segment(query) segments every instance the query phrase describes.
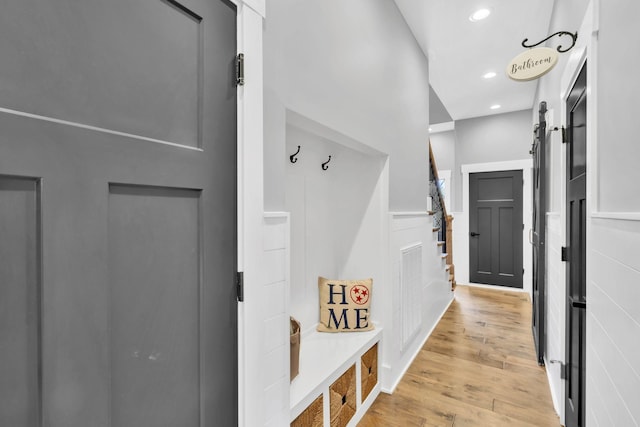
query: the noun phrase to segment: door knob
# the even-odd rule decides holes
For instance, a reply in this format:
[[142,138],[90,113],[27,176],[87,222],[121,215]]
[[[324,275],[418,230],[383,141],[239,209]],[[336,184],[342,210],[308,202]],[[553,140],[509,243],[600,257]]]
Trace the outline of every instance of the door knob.
[[479,236],[480,234],[481,233],[471,232],[470,231],[470,236],[473,237]]

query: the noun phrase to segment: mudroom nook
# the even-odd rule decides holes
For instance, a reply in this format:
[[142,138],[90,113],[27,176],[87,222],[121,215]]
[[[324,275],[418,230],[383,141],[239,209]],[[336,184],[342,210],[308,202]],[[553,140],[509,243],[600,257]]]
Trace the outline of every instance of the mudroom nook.
[[[377,353],[383,333],[381,305],[376,298],[384,298],[385,272],[381,265],[381,249],[383,245],[382,202],[385,196],[384,180],[386,156],[380,152],[290,113],[286,129],[286,183],[285,202],[290,218],[290,314],[301,323],[300,363],[298,375],[291,380],[290,399],[292,425],[308,426],[355,425],[378,395],[381,387],[377,376],[379,359]],[[335,279],[356,279],[373,278],[368,309],[357,321],[349,321],[339,311],[333,319],[333,326],[341,326],[342,332],[317,332],[319,317],[319,276]],[[336,290],[330,298],[345,304],[349,297]],[[374,329],[358,331],[366,325]]]

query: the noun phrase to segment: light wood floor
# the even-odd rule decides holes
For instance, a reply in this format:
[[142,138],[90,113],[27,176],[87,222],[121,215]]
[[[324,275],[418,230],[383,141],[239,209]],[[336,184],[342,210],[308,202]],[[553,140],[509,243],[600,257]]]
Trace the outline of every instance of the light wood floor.
[[554,411],[544,367],[537,365],[531,330],[531,305],[528,294],[465,286],[458,286],[455,291],[455,300],[430,337],[392,395],[381,393],[360,423],[359,427],[464,426],[492,427],[503,426],[559,426],[559,420]]

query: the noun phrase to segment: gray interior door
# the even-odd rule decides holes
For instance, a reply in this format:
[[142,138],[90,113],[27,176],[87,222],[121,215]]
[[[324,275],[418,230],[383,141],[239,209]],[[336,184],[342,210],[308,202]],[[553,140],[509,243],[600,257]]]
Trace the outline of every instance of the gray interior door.
[[85,1],[61,0],[41,1],[5,0],[0,15],[0,286],[0,425],[16,427],[48,426],[52,427],[231,426],[237,424],[237,306],[234,283],[236,262],[236,90],[231,70],[236,50],[236,9],[228,2],[215,0]]
[[567,110],[567,173],[566,177],[567,199],[567,253],[566,344],[566,384],[565,421],[567,427],[584,426],[585,415],[586,359],[586,206],[586,164],[587,84],[586,63],[580,72],[576,82],[569,95],[566,104]]
[[470,282],[522,288],[523,284],[522,253],[522,232],[523,228],[522,211],[522,190],[523,182],[521,170],[478,173],[470,174],[470,214],[469,218],[470,242]]
[[545,101],[541,101],[539,109],[539,121],[536,127],[534,140],[531,152],[533,159],[533,191],[532,230],[530,234],[530,242],[532,246],[532,290],[533,295],[532,304],[532,328],[538,361],[540,365],[544,364],[545,339],[545,304],[546,286],[545,282],[546,268],[546,173],[546,114],[547,110]]

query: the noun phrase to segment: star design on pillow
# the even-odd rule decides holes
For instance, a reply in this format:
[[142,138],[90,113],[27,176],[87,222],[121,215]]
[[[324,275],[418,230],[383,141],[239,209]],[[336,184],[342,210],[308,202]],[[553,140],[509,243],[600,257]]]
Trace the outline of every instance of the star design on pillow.
[[351,287],[350,296],[352,300],[355,304],[362,305],[366,304],[368,302],[370,293],[368,288],[363,285],[355,285]]

